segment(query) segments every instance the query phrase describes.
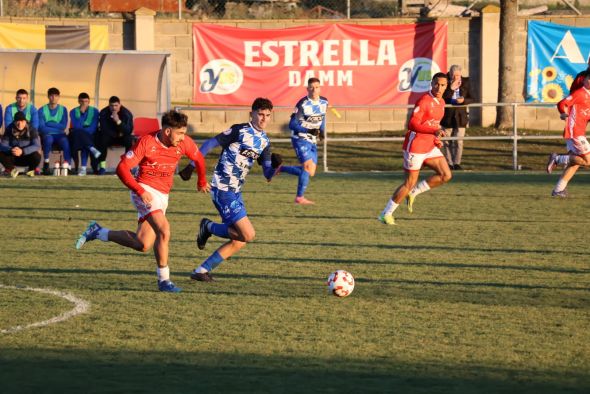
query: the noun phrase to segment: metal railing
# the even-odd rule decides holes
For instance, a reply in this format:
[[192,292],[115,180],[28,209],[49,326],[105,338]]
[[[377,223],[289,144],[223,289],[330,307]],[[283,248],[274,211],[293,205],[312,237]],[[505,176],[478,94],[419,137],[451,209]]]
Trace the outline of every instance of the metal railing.
[[[445,107],[455,108],[462,107],[471,108],[494,107],[512,107],[513,113],[512,135],[482,136],[442,137],[443,141],[461,140],[465,141],[490,140],[512,140],[513,171],[517,171],[521,169],[518,163],[518,142],[522,140],[539,140],[562,139],[562,135],[519,135],[517,126],[518,118],[518,107],[527,107],[553,108],[556,104],[512,102],[514,103],[475,103],[463,106],[453,105],[448,105]],[[333,142],[403,142],[405,137],[330,137],[327,132],[323,142],[323,168],[324,172],[329,172],[328,159],[328,143]],[[189,111],[193,110],[204,111],[216,111],[245,110],[245,107],[214,107],[178,106],[174,109],[181,111]],[[392,105],[390,106],[339,106],[338,109],[406,109],[410,109],[414,107],[413,105]],[[273,138],[273,142],[290,142],[290,138]],[[292,109],[292,107],[279,106],[275,106],[275,109]]]

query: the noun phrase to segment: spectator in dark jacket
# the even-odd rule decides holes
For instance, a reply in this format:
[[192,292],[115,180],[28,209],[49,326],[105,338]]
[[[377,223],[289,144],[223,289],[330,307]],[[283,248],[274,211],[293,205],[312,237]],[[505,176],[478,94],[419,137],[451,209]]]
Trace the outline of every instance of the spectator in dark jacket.
[[[454,65],[450,67],[449,76],[449,82],[446,90],[443,95],[446,104],[450,104],[458,107],[445,108],[445,112],[440,124],[445,130],[447,136],[463,138],[469,121],[467,108],[463,106],[472,103],[473,99],[470,92],[469,78],[462,76],[462,68],[458,65]],[[457,140],[445,141],[445,156],[450,168],[456,170],[462,170],[461,163],[463,148],[463,139]]]
[[5,170],[13,178],[19,175],[16,166],[26,166],[28,169],[26,174],[32,178],[35,174],[35,170],[39,165],[41,161],[41,156],[40,151],[41,147],[40,138],[37,130],[30,126],[27,121],[24,113],[18,111],[14,116],[12,124],[8,125],[5,132],[0,140],[0,161],[5,168]]
[[101,110],[99,116],[99,129],[97,133],[96,148],[102,153],[98,160],[99,164],[98,173],[100,175],[104,174],[106,169],[106,159],[108,147],[115,145],[120,145],[124,146],[126,152],[130,150],[133,142],[133,115],[128,109],[122,106],[118,97],[112,96],[109,100],[109,105]]

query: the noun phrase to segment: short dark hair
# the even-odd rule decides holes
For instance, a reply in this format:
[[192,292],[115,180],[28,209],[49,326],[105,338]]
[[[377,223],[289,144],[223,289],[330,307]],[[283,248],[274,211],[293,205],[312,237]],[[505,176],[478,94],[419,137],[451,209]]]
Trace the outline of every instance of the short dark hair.
[[252,111],[257,111],[262,109],[266,109],[272,111],[273,107],[273,105],[271,101],[267,98],[257,97],[254,101],[252,105]]
[[55,88],[56,87],[52,87],[48,89],[47,94],[48,96],[53,95],[60,95],[60,93],[59,89]]
[[178,129],[178,128],[187,127],[188,123],[188,117],[186,114],[179,112],[175,110],[170,110],[162,115],[161,122],[163,128],[168,127]]
[[437,79],[442,78],[446,79],[448,81],[449,78],[448,75],[442,72],[437,72],[439,73],[434,74],[432,78],[432,82],[433,82]]
[[17,96],[22,94],[29,95],[28,91],[24,89],[18,89],[16,92],[16,94]]
[[118,103],[120,103],[120,99],[116,96],[111,96],[109,99],[109,104]]
[[308,79],[307,84],[308,86],[313,83],[320,83],[320,80],[319,79],[315,77],[312,77]]
[[89,95],[85,92],[81,92],[78,96],[79,101],[81,99],[90,99]]

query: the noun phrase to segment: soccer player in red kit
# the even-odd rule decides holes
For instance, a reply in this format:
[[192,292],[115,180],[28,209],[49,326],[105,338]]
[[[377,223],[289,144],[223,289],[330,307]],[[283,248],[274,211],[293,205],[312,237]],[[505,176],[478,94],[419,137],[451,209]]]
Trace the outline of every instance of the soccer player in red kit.
[[[145,252],[153,247],[157,265],[158,287],[161,292],[178,292],[182,290],[171,283],[168,264],[170,229],[169,223],[165,215],[168,204],[168,195],[173,183],[173,176],[179,161],[184,154],[195,162],[198,175],[197,189],[201,192],[208,193],[211,188],[206,179],[206,171],[204,159],[197,146],[191,138],[185,138],[187,129],[187,115],[174,111],[169,111],[162,116],[162,130],[143,136],[133,148],[122,156],[117,168],[117,174],[121,180],[131,191],[131,200],[138,212],[138,225],[136,233],[126,230],[111,230],[92,221],[76,243],[76,248],[80,249],[86,242],[98,239],[104,242],[111,242],[140,251]],[[139,165],[139,170],[134,179],[131,173],[131,169]]]
[[561,118],[566,120],[563,136],[566,142],[567,154],[559,155],[555,153],[551,153],[547,166],[547,172],[551,173],[557,164],[561,164],[566,166],[562,174],[552,192],[552,197],[567,197],[567,192],[566,188],[568,183],[576,173],[580,166],[590,167],[590,144],[586,137],[586,129],[587,125],[590,120],[590,73],[586,73],[584,77],[582,87],[576,90],[567,97],[559,102],[557,106],[560,113]]
[[[442,143],[440,139],[444,134],[444,130],[441,129],[440,122],[444,114],[445,103],[442,97],[448,83],[447,74],[438,72],[434,75],[431,82],[431,91],[420,98],[416,104],[409,122],[407,131],[403,145],[403,165],[405,172],[405,181],[397,189],[378,218],[383,223],[389,225],[395,224],[393,213],[404,199],[408,197],[408,211],[412,211],[413,198],[417,195],[448,182],[452,176],[446,160],[440,150]],[[435,174],[417,184],[420,171],[423,165],[435,170]]]

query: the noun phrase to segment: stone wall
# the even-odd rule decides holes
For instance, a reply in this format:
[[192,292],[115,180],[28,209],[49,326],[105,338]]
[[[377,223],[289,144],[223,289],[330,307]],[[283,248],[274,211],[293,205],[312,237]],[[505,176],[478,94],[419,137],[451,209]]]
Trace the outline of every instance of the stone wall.
[[[171,95],[174,106],[183,106],[191,102],[194,77],[192,69],[192,23],[202,23],[196,20],[154,19],[154,50],[170,51]],[[481,18],[456,18],[440,19],[448,22],[448,65],[460,64],[470,78],[474,96],[480,101],[482,90],[486,88],[486,81],[497,79],[497,75],[481,75]],[[341,119],[330,113],[328,117],[328,132],[347,133],[387,130],[404,130],[408,111],[404,109],[374,109],[352,110],[338,107]],[[108,24],[109,28],[110,49],[116,50],[136,48],[134,23],[120,19],[70,19],[48,18],[8,18],[0,18],[0,23],[28,23],[62,25]],[[518,24],[517,55],[515,62],[515,70],[517,74],[517,87],[524,95],[526,72],[526,31],[527,21],[533,19],[580,27],[590,27],[590,16],[541,16],[537,17],[520,17]],[[247,119],[247,110],[192,110],[186,112],[190,115],[191,129],[207,132],[222,131],[233,123],[241,122]],[[523,128],[560,130],[564,123],[558,119],[554,108],[520,108],[518,114],[518,127]],[[300,20],[273,20],[269,21],[207,21],[231,26],[249,28],[281,28],[306,25],[310,23],[334,23],[333,20],[314,21]],[[278,108],[270,131],[286,131],[291,108]],[[415,19],[401,18],[399,19],[372,19],[352,20],[348,23],[385,25],[415,23]],[[472,121],[475,125],[481,120],[480,111],[472,108]],[[141,39],[140,32],[137,39]]]

